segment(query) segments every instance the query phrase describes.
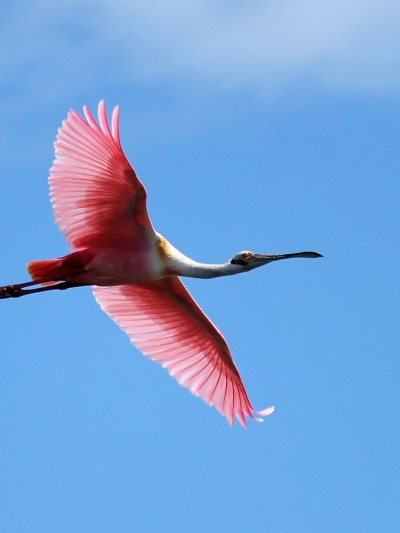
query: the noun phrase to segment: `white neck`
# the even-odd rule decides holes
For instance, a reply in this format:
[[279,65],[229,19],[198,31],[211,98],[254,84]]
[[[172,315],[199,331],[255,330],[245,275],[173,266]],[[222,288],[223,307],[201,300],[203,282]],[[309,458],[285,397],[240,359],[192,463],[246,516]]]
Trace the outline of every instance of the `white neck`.
[[193,261],[188,258],[188,261],[184,263],[180,262],[179,267],[179,275],[186,277],[207,279],[237,274],[244,271],[243,269],[231,263],[217,264],[206,264]]
[[183,254],[175,248],[168,242],[167,253],[165,259],[167,264],[166,267],[166,271],[171,270],[175,273],[180,276],[195,278],[202,278],[206,279],[237,274],[244,271],[239,265],[232,264],[229,262],[221,264],[207,264],[196,262]]

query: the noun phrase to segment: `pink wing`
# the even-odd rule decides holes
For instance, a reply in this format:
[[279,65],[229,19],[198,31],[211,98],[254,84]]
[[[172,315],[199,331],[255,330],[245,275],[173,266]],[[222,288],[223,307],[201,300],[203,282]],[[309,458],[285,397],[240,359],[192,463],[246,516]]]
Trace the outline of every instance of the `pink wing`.
[[192,393],[199,396],[207,403],[216,407],[228,420],[232,426],[235,418],[246,428],[245,415],[260,420],[254,414],[266,416],[273,412],[274,407],[258,412],[254,410],[247,395],[242,381],[223,336],[206,316],[177,277],[171,277],[144,284],[107,287],[94,287],[94,296],[101,307],[129,336],[133,344],[147,356],[160,363],[177,379],[180,384],[190,389]]
[[56,158],[50,172],[50,192],[56,220],[72,247],[76,249],[81,247],[101,245],[102,247],[123,245],[127,246],[148,231],[154,231],[147,213],[146,202],[146,191],[124,154],[120,143],[119,130],[119,107],[113,109],[111,132],[108,124],[105,105],[103,101],[98,106],[99,126],[88,109],[84,107],[85,120],[72,109],[59,131],[55,146]]

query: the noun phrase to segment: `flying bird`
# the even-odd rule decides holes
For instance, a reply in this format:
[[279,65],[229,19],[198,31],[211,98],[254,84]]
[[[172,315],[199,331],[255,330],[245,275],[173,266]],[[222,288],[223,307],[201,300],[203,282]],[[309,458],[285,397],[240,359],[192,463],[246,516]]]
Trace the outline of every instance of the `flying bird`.
[[27,269],[33,281],[0,287],[0,298],[13,298],[35,293],[91,285],[95,298],[101,307],[128,335],[135,346],[151,359],[162,364],[179,383],[217,409],[233,425],[235,418],[246,428],[246,416],[260,421],[274,411],[273,406],[259,412],[253,408],[228,346],[222,334],[198,306],[179,277],[212,278],[243,273],[275,261],[291,258],[311,258],[322,257],[320,253],[306,252],[277,255],[266,255],[243,250],[224,264],[205,264],[194,261],[180,252],[153,228],[146,208],[146,190],[125,155],[121,146],[119,128],[119,107],[114,107],[110,129],[105,104],[101,101],[98,107],[98,124],[87,107],[83,107],[84,117],[71,110],[59,130],[55,145],[55,159],[49,176],[50,194],[56,221],[71,246],[72,252],[61,258],[29,262]]

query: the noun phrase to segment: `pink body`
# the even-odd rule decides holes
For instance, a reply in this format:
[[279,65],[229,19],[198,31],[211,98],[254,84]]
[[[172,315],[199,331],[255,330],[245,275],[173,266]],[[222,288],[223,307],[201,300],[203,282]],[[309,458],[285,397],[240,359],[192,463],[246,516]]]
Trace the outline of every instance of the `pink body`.
[[84,271],[68,275],[62,279],[70,281],[91,285],[108,286],[142,283],[153,281],[162,277],[163,273],[163,266],[159,257],[156,252],[157,248],[154,245],[149,247],[149,243],[145,242],[131,249],[125,248],[94,248],[82,251],[82,257],[87,257]]

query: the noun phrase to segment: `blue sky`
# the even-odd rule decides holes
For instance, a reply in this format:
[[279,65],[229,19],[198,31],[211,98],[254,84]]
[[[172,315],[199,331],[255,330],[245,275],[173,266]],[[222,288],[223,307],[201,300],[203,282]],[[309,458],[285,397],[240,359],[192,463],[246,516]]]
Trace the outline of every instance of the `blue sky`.
[[0,226],[1,252],[0,284],[25,281],[27,261],[62,256],[69,250],[52,217],[47,182],[56,132],[70,107],[95,106],[104,97],[109,107],[121,104],[121,143],[147,188],[149,213],[156,228],[187,255],[204,262],[222,262],[244,248],[270,254],[311,249],[325,254],[324,260],[279,262],[245,275],[223,279],[186,281],[191,293],[226,336],[255,408],[276,405],[276,412],[262,424],[250,423],[247,432],[237,425],[233,428],[215,411],[177,385],[162,368],[142,357],[95,303],[89,288],[1,302],[0,415],[0,488],[2,504],[0,530],[10,532],[194,532],[395,532],[399,522],[399,288],[400,60],[400,3],[388,0],[340,2],[249,1],[93,2],[72,0],[62,6],[50,1],[3,3],[0,25],[0,101],[2,161]]

